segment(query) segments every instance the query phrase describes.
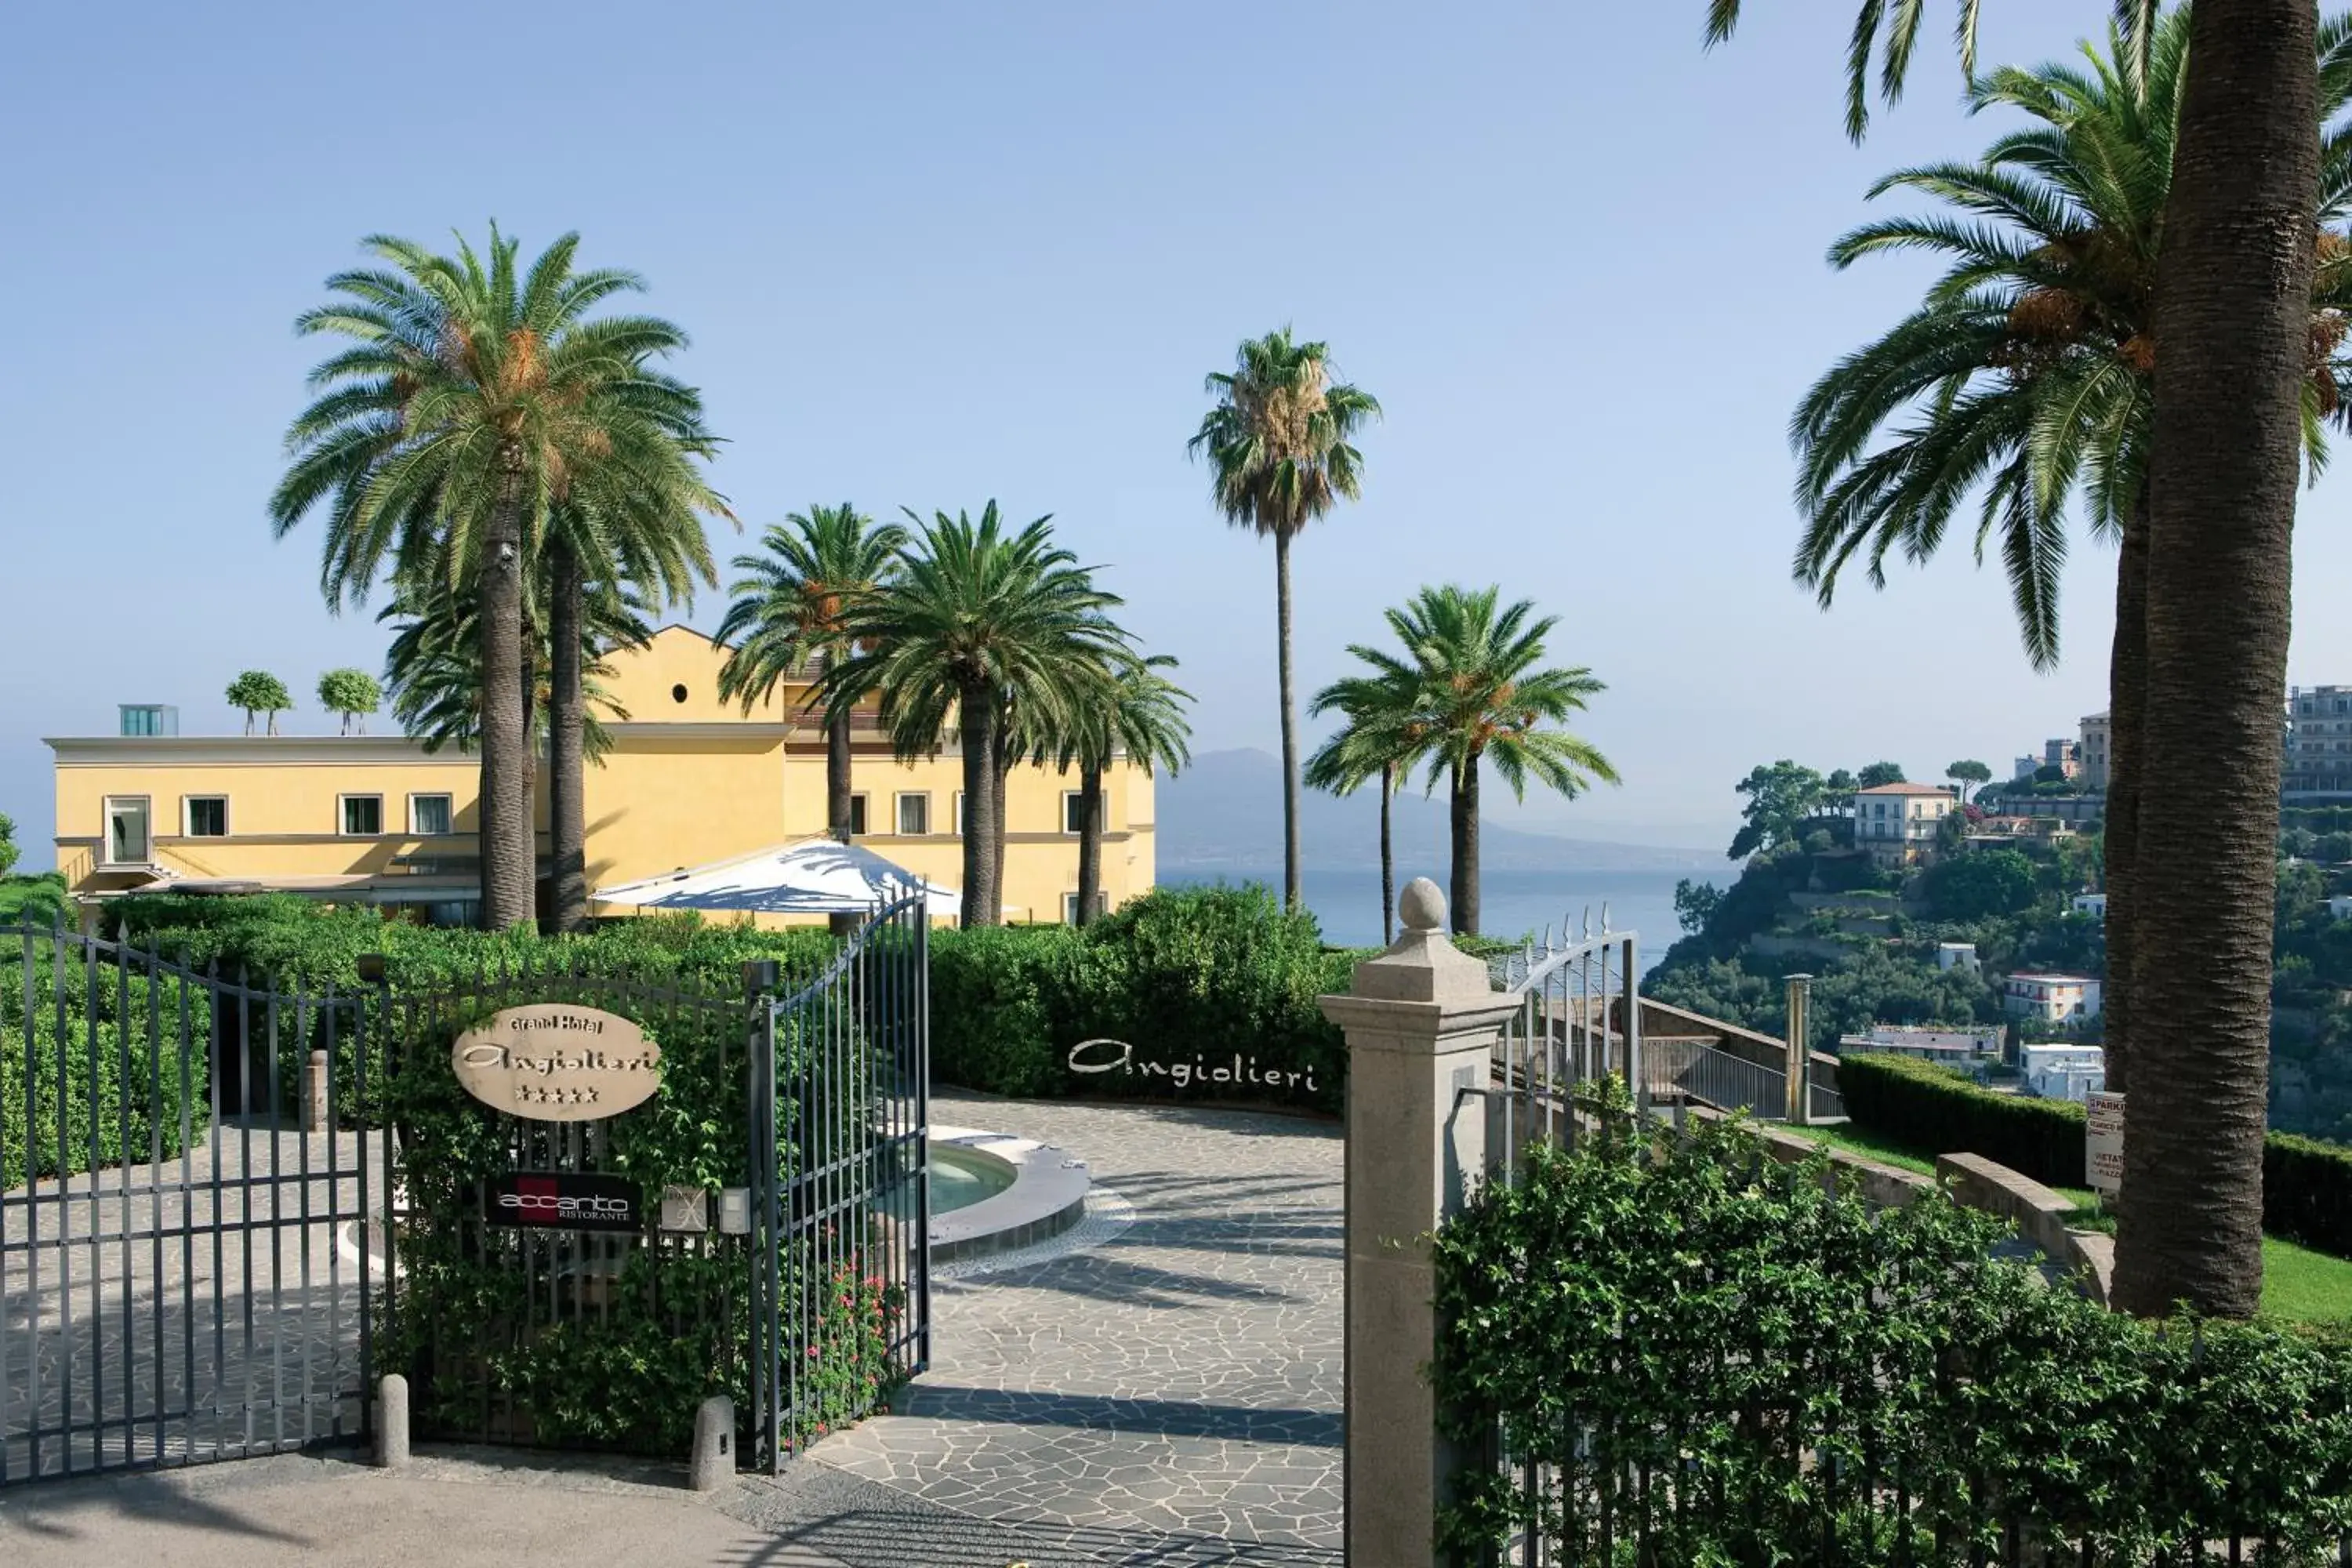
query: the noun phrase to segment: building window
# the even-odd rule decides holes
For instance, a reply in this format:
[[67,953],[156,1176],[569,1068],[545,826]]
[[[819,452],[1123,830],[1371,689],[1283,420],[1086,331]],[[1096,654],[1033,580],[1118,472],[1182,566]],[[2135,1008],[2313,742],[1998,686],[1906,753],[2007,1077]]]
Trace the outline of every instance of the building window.
[[865,837],[867,833],[867,796],[863,794],[854,794],[850,799],[850,831],[853,837]]
[[184,834],[190,837],[224,837],[227,836],[227,802],[226,796],[189,796],[184,800]]
[[107,797],[105,804],[106,828],[104,847],[107,865],[134,865],[146,863],[150,858],[150,798],[143,797]]
[[409,795],[409,828],[412,835],[419,837],[436,837],[451,835],[452,798],[448,794],[425,794]]
[[960,838],[964,833],[964,809],[965,796],[963,792],[956,791],[952,797],[952,810],[953,832]]
[[1065,792],[1063,795],[1063,832],[1075,835],[1083,832],[1085,822],[1085,795],[1078,792]]
[[383,831],[383,797],[375,795],[339,795],[340,832],[344,837],[379,837]]
[[[1078,923],[1079,897],[1075,891],[1063,894],[1063,924],[1075,925]],[[1099,918],[1108,912],[1108,895],[1098,890],[1097,894],[1094,912],[1096,917]]]
[[926,793],[902,793],[896,796],[897,834],[903,837],[923,837],[929,833],[929,795]]

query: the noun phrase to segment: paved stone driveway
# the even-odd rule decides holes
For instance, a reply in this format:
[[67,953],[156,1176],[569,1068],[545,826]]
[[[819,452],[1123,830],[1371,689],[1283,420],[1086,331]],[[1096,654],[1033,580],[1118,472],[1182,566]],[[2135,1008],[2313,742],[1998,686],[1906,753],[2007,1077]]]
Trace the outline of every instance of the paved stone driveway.
[[1332,1125],[1248,1113],[1003,1101],[945,1093],[935,1100],[933,1120],[1050,1142],[1088,1162],[1096,1181],[1134,1205],[1134,1222],[1099,1247],[936,1287],[932,1368],[898,1400],[898,1411],[824,1440],[808,1456],[814,1462],[972,1517],[1017,1527],[1022,1536],[1086,1560],[1137,1563],[1339,1563],[1341,1447],[1341,1140]]

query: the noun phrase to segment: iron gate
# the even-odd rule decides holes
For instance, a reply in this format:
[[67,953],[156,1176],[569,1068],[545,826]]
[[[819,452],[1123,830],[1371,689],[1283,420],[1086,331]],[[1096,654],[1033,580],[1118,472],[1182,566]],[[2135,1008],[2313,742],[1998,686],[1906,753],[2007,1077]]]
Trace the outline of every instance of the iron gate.
[[[772,1468],[824,1429],[870,1413],[893,1383],[928,1365],[928,910],[919,897],[883,908],[815,975],[787,983],[772,963],[748,965],[747,991],[541,966],[391,988],[370,959],[356,993],[229,979],[136,945],[51,930],[0,928],[17,971],[0,984],[0,1482],[244,1457],[370,1436],[376,1371],[410,1373],[419,1435],[561,1441],[484,1352],[610,1321],[624,1292],[656,1289],[660,1268],[622,1276],[635,1257],[719,1260],[726,1283],[679,1331],[709,1340],[713,1375],[751,1395],[740,1417],[751,1459]],[[706,1036],[695,1080],[665,1086],[741,1106],[749,1126],[732,1163],[746,1203],[733,1226],[726,1199],[698,1225],[673,1225],[652,1192],[637,1235],[490,1226],[480,1173],[434,1166],[413,1125],[419,1094],[457,1093],[446,1050],[454,1030],[496,1008],[539,1000],[613,1005],[652,1022],[674,1042]],[[501,1169],[583,1176],[614,1172],[610,1122],[549,1123],[494,1115],[487,1137]],[[415,1274],[438,1259],[511,1275],[516,1308],[454,1321],[417,1310]]]
[[764,1009],[751,1059],[753,1460],[771,1471],[827,1427],[871,1413],[893,1382],[924,1370],[929,1359],[928,1130],[929,1084],[928,907],[920,894],[883,908],[814,981],[779,996]]
[[[233,981],[137,947],[56,930],[0,927],[0,950],[17,973],[0,981],[0,1482],[241,1457],[367,1435],[372,1415],[368,1364],[374,1326],[371,1264],[354,1227],[386,1189],[392,1140],[343,1112],[365,1099],[367,997]],[[303,1131],[306,1098],[323,1110],[322,1131]]]

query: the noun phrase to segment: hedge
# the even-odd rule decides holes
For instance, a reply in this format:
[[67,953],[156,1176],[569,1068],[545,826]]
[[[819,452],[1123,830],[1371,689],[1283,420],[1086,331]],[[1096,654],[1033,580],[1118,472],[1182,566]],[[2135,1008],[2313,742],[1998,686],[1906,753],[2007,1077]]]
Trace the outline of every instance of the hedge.
[[2352,1515],[2352,1347],[2270,1324],[2138,1321],[2045,1283],[2032,1265],[1991,1255],[2009,1227],[1941,1198],[1875,1211],[1849,1182],[1828,1183],[1826,1157],[1783,1166],[1738,1123],[1707,1123],[1685,1138],[1652,1139],[1633,1128],[1622,1085],[1586,1102],[1601,1127],[1570,1151],[1537,1146],[1520,1181],[1486,1184],[1433,1246],[1440,1329],[1431,1372],[1442,1432],[1473,1450],[1496,1442],[1512,1465],[1548,1465],[1551,1485],[1523,1487],[1499,1464],[1467,1467],[1446,1502],[1441,1562],[1486,1561],[1522,1532],[1550,1542],[1559,1562],[1634,1561],[1683,1563],[1994,1562],[2022,1540],[2063,1561],[2139,1563],[2205,1560],[2208,1540],[2260,1537],[2263,1562],[2336,1562],[2336,1537]]
[[[51,952],[41,951],[33,964],[34,1005],[28,1025],[18,963],[9,963],[0,988],[0,1191],[17,1187],[34,1176],[49,1177],[173,1157],[203,1136],[209,1120],[209,1019],[201,1006],[189,1008],[187,1050],[181,1052],[179,986],[169,979],[152,984],[144,976],[125,977],[110,967],[71,964],[58,987]],[[149,1026],[151,999],[158,1015],[155,1028]]]
[[[2083,1187],[2086,1184],[2084,1108],[2074,1102],[1991,1092],[1948,1068],[1910,1058],[1875,1053],[1841,1057],[1837,1075],[1847,1111],[1856,1126],[1922,1151],[1976,1152],[2052,1186]],[[2264,1158],[2264,1228],[2267,1233],[2340,1257],[2352,1258],[2352,1148],[2274,1131],[2266,1137]]]
[[[1320,1016],[1317,996],[1346,989],[1358,950],[1327,951],[1311,914],[1289,912],[1262,886],[1161,889],[1086,927],[936,928],[931,936],[932,1061],[936,1081],[1013,1097],[1089,1096],[1255,1103],[1328,1110],[1339,1106],[1345,1058],[1341,1033]],[[234,978],[238,973],[345,990],[357,986],[359,956],[383,952],[394,990],[438,989],[466,977],[532,966],[671,977],[732,988],[746,960],[778,959],[789,976],[815,973],[835,947],[819,927],[777,931],[675,915],[617,921],[566,939],[429,928],[387,920],[370,907],[329,908],[288,894],[227,900],[164,895],[118,900],[106,908],[107,931]],[[1072,1070],[1071,1049],[1091,1040],[1105,1058],[1128,1047],[1122,1066],[1106,1073]],[[281,1083],[299,1083],[299,1055],[317,1043],[282,1037]],[[346,1035],[338,1076],[353,1082]]]
[[[503,1436],[533,1444],[677,1456],[690,1447],[696,1405],[711,1394],[730,1395],[742,1422],[753,1421],[751,1327],[743,1292],[743,1240],[711,1237],[709,1247],[651,1237],[626,1249],[625,1267],[593,1310],[551,1311],[552,1255],[543,1238],[480,1222],[483,1185],[517,1166],[514,1124],[475,1100],[450,1071],[403,1073],[388,1081],[383,1110],[398,1131],[407,1206],[398,1237],[400,1287],[387,1294],[379,1353],[411,1379],[421,1431],[444,1437]],[[662,1093],[607,1121],[593,1152],[598,1171],[625,1178],[650,1197],[672,1183],[707,1190],[745,1184],[750,1130],[741,1014],[731,1006],[677,1006],[667,987],[621,985],[599,993],[600,1007],[636,1021],[661,1053]],[[834,1289],[808,1292],[819,1314],[808,1330],[803,1405],[787,1438],[796,1444],[864,1415],[887,1396],[898,1375],[887,1347],[906,1302],[880,1268],[857,1268],[859,1249],[878,1238],[832,1237],[803,1237],[785,1257],[784,1272],[832,1269]],[[480,999],[434,1007],[408,1045],[428,1062],[446,1062],[457,1032],[478,1023],[494,1004]],[[819,1156],[793,1145],[793,1128],[809,1125],[787,1094],[779,1096],[776,1127],[787,1178]],[[794,1082],[800,1052],[842,1042],[780,1035],[780,1083]],[[833,1100],[846,1114],[860,1101],[856,1085],[836,1084]],[[503,1432],[482,1427],[510,1405],[522,1420]]]

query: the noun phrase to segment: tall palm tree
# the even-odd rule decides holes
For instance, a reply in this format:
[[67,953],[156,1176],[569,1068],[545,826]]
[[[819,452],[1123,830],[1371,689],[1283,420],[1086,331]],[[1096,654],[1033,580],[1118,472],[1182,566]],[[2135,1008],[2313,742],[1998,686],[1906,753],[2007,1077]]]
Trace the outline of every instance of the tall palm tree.
[[1339,796],[1349,795],[1377,776],[1380,788],[1379,842],[1383,942],[1394,940],[1395,900],[1391,807],[1395,790],[1421,759],[1426,738],[1426,722],[1421,711],[1417,682],[1400,670],[1388,676],[1348,676],[1318,691],[1309,703],[1310,715],[1340,714],[1342,725],[1307,761],[1304,778],[1307,785]]
[[310,373],[317,397],[288,429],[289,469],[270,500],[271,521],[281,537],[322,503],[327,514],[320,584],[331,608],[362,598],[389,566],[430,560],[478,601],[482,704],[483,921],[494,930],[532,920],[535,885],[529,737],[522,710],[524,585],[562,505],[606,521],[631,513],[644,487],[681,485],[692,454],[679,448],[668,407],[650,389],[646,363],[683,342],[675,327],[649,318],[592,314],[612,296],[643,287],[633,273],[574,268],[578,237],[564,235],[523,269],[517,243],[493,228],[486,252],[461,240],[453,257],[386,235],[365,242],[381,266],[340,273],[327,282],[337,300],[298,317],[297,331],[352,340]]
[[[2039,666],[2056,658],[2056,586],[2070,499],[2080,493],[2095,531],[2119,539],[2116,630],[2110,658],[2112,742],[2105,841],[2109,896],[2106,1019],[2111,1085],[2127,1087],[2142,1034],[2140,920],[2152,903],[2140,872],[2149,668],[2148,581],[2158,267],[2189,54],[2190,16],[2176,11],[2133,37],[2111,33],[2107,56],[2085,46],[2090,68],[2000,69],[1970,88],[1974,105],[2017,108],[2041,123],[2002,138],[1977,163],[1902,170],[1875,188],[1913,190],[1958,209],[1953,217],[1899,218],[1855,230],[1831,251],[1838,266],[1885,248],[1923,248],[1949,258],[1949,268],[1916,312],[1822,377],[1790,424],[1801,463],[1798,499],[1809,520],[1796,570],[1828,602],[1842,567],[1865,548],[1874,583],[1892,551],[1924,559],[1979,479],[1985,481],[1977,541],[1999,535],[2029,654]],[[2343,416],[2352,387],[2340,354],[2352,280],[2345,246],[2320,226],[2299,436],[2315,473],[2326,456],[2320,420]],[[2352,90],[2352,27],[2336,20],[2316,40],[2323,119],[2336,119]],[[2342,222],[2352,193],[2352,145],[2339,131],[2327,139],[2317,223]]]
[[580,652],[592,637],[583,620],[596,594],[635,593],[662,606],[688,606],[698,584],[716,584],[716,574],[702,521],[705,512],[733,520],[723,500],[704,482],[695,462],[715,456],[718,444],[704,426],[699,393],[650,368],[645,362],[665,340],[682,347],[684,336],[660,321],[642,324],[635,376],[625,387],[635,442],[608,446],[588,475],[572,474],[551,510],[543,542],[552,663],[549,692],[551,914],[554,930],[569,932],[585,923],[588,901],[584,851],[587,699]]
[[1388,624],[1405,649],[1402,655],[1356,644],[1349,651],[1370,668],[1370,678],[1412,694],[1411,715],[1402,721],[1429,764],[1428,789],[1443,776],[1449,784],[1452,923],[1455,933],[1475,934],[1479,931],[1479,812],[1482,766],[1490,760],[1516,798],[1523,799],[1529,774],[1571,800],[1597,781],[1618,782],[1616,771],[1594,746],[1560,727],[1606,688],[1584,667],[1545,668],[1545,639],[1558,617],[1536,616],[1532,602],[1521,600],[1498,610],[1498,588],[1423,587],[1403,606],[1384,612]]
[[[478,601],[451,590],[436,577],[397,589],[377,618],[394,630],[385,657],[383,680],[395,721],[430,752],[450,748],[471,752],[478,746],[481,690]],[[608,754],[614,741],[604,721],[626,721],[629,715],[603,682],[613,673],[606,658],[612,651],[646,646],[653,633],[640,602],[605,592],[589,597],[582,619],[583,752],[590,762]],[[525,604],[527,689],[520,694],[527,729],[536,742],[549,739],[555,656],[544,628],[549,619],[536,595]]]
[[[848,605],[856,596],[870,593],[886,579],[910,536],[898,522],[877,523],[845,502],[836,506],[817,505],[765,531],[761,553],[736,556],[731,565],[741,574],[730,587],[731,602],[717,636],[731,647],[719,678],[721,699],[740,700],[747,713],[789,681],[806,680],[848,656],[854,647],[846,632]],[[827,742],[827,824],[830,836],[845,844],[852,837],[852,726],[854,705],[870,693],[835,688],[822,701]],[[804,700],[812,709],[819,704],[819,689],[811,684]]]
[[1125,638],[1106,614],[1123,601],[1099,588],[1069,551],[1055,543],[1047,517],[1009,532],[992,500],[978,521],[940,511],[929,524],[910,510],[915,536],[877,586],[847,595],[845,633],[854,651],[824,671],[818,699],[828,705],[845,693],[877,691],[879,717],[902,761],[937,754],[951,720],[959,731],[964,783],[962,922],[968,926],[1002,923],[1003,758],[1009,753],[1001,724],[1008,710],[1037,715],[1039,731],[1066,732],[1127,652]]
[[1100,900],[1105,774],[1120,756],[1148,774],[1163,768],[1172,774],[1190,763],[1190,726],[1183,711],[1192,697],[1160,672],[1175,668],[1174,657],[1161,655],[1119,660],[1108,683],[1082,693],[1055,760],[1066,772],[1074,765],[1078,773],[1080,825],[1076,924],[1091,923]]
[[1216,401],[1188,444],[1188,452],[1211,462],[1213,499],[1229,521],[1273,538],[1277,593],[1278,677],[1284,798],[1285,900],[1290,909],[1301,904],[1300,784],[1292,650],[1291,542],[1308,523],[1327,514],[1340,498],[1357,498],[1362,458],[1351,443],[1359,428],[1381,412],[1373,396],[1350,384],[1331,383],[1327,344],[1295,342],[1287,328],[1240,344],[1234,371],[1208,375],[1205,389]]

